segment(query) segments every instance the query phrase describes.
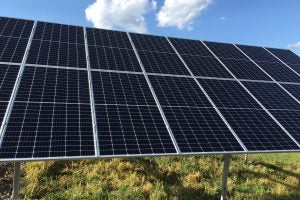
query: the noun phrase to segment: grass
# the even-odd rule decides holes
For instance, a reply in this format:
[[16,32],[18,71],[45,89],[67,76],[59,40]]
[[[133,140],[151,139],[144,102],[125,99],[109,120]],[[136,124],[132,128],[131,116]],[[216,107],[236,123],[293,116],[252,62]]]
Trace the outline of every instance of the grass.
[[[219,199],[220,195],[223,157],[219,155],[212,156],[201,156],[179,157],[115,159],[47,162],[36,162],[28,163],[22,167],[24,173],[22,178],[21,191],[21,196],[26,199],[141,199]],[[280,199],[284,200],[293,199],[300,199],[300,153],[290,153],[288,154],[263,154],[249,155],[247,165],[243,165],[243,155],[236,155],[232,157],[228,182],[228,197],[231,199]]]

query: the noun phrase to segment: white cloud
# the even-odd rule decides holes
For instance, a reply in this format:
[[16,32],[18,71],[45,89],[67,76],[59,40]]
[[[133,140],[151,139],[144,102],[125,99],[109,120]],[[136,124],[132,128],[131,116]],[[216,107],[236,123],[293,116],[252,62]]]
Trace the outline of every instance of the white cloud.
[[85,11],[86,17],[87,20],[93,23],[94,26],[98,28],[111,29],[118,29],[135,32],[143,33],[147,32],[147,28],[145,20],[144,15],[152,10],[155,10],[157,6],[156,0],[96,0],[95,2],[87,7]]
[[290,44],[289,43],[288,48],[300,48],[300,41],[297,42],[292,44]]
[[156,17],[157,22],[158,20],[158,25],[162,27],[174,26],[180,29],[185,29],[186,27],[189,31],[193,29],[194,20],[203,13],[203,12],[212,2],[212,0],[165,0],[164,4],[161,9],[157,14]]
[[222,16],[218,19],[221,21],[224,21],[228,19],[224,16]]

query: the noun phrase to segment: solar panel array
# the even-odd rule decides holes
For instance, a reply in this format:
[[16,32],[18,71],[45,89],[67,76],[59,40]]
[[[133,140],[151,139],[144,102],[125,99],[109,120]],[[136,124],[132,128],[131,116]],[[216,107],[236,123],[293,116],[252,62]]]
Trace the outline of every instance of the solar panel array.
[[181,39],[113,31],[50,23],[0,17],[0,119],[1,123],[0,144],[0,161],[63,159],[105,157],[174,155],[189,154],[276,152],[285,151],[300,151],[300,57],[288,50]]

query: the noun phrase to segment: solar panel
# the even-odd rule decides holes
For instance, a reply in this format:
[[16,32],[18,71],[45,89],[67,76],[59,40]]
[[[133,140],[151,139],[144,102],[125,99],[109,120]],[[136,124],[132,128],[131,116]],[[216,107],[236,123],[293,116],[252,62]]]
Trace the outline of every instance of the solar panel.
[[205,42],[205,44],[215,53],[217,57],[221,58],[225,58],[242,59],[246,59],[247,61],[247,57],[242,53],[232,44],[221,43],[213,42]]
[[300,109],[300,104],[296,101],[290,96],[281,88],[276,84],[274,83],[269,83],[247,82],[243,82],[243,83],[258,100],[268,109]]
[[300,82],[300,76],[299,76],[287,67],[281,63],[276,62],[278,63],[260,62],[256,62],[257,64],[277,81],[290,82]]
[[28,41],[28,39],[22,38],[18,38],[10,37],[0,36],[0,61],[2,62],[6,62],[21,63]]
[[213,152],[217,152],[244,151],[240,145],[234,137],[223,121],[217,113],[213,108],[182,107],[163,107],[164,112],[172,130],[175,138],[180,149],[181,153],[198,153]]
[[[300,151],[299,145],[290,137],[292,136],[299,142],[299,133],[300,105],[296,99],[300,99],[300,86],[298,74],[293,71],[300,72],[300,58],[288,50],[277,49],[238,45],[242,52],[232,44],[181,39],[97,29],[43,22],[37,22],[33,28],[33,21],[0,17],[0,83],[0,122],[7,112],[1,131],[0,152],[0,160],[37,160],[44,159],[155,155],[259,152],[280,151]],[[271,54],[273,53],[290,66],[287,66]],[[240,80],[251,93],[244,89],[236,78]],[[16,81],[21,66],[20,80]],[[256,62],[260,67],[254,64],[247,56]],[[14,88],[17,96],[11,96]],[[268,110],[264,110],[255,98]],[[28,56],[25,52],[27,46],[29,47]],[[269,115],[268,111],[279,121]],[[280,83],[274,82],[273,78]]]
[[91,108],[89,104],[89,95],[87,75],[87,71],[77,70],[72,70],[26,66],[20,83],[15,102],[13,106],[6,130],[2,143],[0,157],[3,158],[24,158],[53,157],[92,156],[95,154],[94,149],[94,143],[91,114]]
[[153,52],[147,51],[138,51],[139,56],[141,60],[146,71],[146,72],[151,73],[173,74],[180,75],[190,75],[190,74],[182,62],[176,54],[164,53]]
[[282,49],[270,48],[266,48],[277,57],[284,62],[288,64],[300,64],[300,57],[291,51],[290,50]]
[[166,76],[149,76],[150,81],[152,85],[160,103],[163,106],[179,106],[200,107],[211,107],[210,103],[195,81],[191,78],[174,77]]
[[131,71],[140,72],[142,71],[140,67],[137,59],[133,50],[129,49],[110,48],[97,46],[89,46],[90,64],[92,69],[116,70],[123,71]]
[[221,59],[221,60],[232,73],[239,79],[259,80],[262,80],[271,81],[272,79],[268,77],[265,73],[249,60],[245,60],[227,59]]
[[168,42],[165,37],[148,35],[137,34],[131,33],[131,37],[136,49],[138,50],[153,51],[158,52],[175,53],[174,51]]
[[124,32],[115,31],[99,29],[90,28],[86,28],[87,32],[87,37],[88,45],[91,46],[96,46],[109,47],[125,49],[132,49],[132,47],[126,33]]
[[15,19],[3,17],[0,20],[0,36],[13,37],[29,38],[33,25],[33,21],[28,20],[16,19]]
[[294,110],[271,110],[272,115],[284,126],[295,139],[299,144],[300,141],[300,128],[299,123],[300,115],[300,111]]
[[237,81],[220,80],[206,79],[198,79],[198,80],[208,94],[212,99],[216,106],[220,108],[222,107],[229,108],[260,108],[259,104],[257,103]]
[[249,151],[255,151],[288,150],[295,150],[299,148],[287,135],[275,122],[264,110],[244,109],[220,109],[221,112],[235,131]]
[[263,48],[261,47],[250,46],[244,45],[237,45],[241,50],[249,56],[252,60],[257,61],[275,62],[278,62],[278,60]]
[[169,39],[178,52],[182,55],[194,55],[207,57],[211,57],[213,56],[202,43],[201,41],[194,40],[190,40],[173,38],[169,38]]
[[49,23],[39,22],[37,25],[33,41],[32,42],[27,61],[28,64],[48,65],[55,66],[60,66],[80,68],[86,68],[86,62],[84,40],[83,31],[83,27],[76,27],[64,25]]
[[148,85],[144,76],[137,74],[133,74],[105,72],[100,72],[92,71],[94,97],[96,106],[95,107],[97,121],[100,153],[100,155],[116,155],[139,154],[153,154],[157,153],[161,154],[172,153],[176,153],[176,151],[164,122],[157,107]]
[[158,109],[156,106],[141,106],[119,105],[95,105],[99,136],[98,134],[99,140],[100,155],[112,155],[145,154],[168,154],[177,153]]
[[189,68],[195,76],[212,77],[229,78],[233,78],[230,74],[224,67],[216,58],[210,57],[193,56],[187,55],[182,55],[182,57]]

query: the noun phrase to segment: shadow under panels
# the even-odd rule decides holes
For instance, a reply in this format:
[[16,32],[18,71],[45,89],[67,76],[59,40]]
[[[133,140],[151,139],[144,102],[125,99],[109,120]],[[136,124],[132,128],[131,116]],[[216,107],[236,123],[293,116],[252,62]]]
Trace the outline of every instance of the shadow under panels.
[[24,72],[19,86],[15,100],[2,142],[0,157],[4,159],[22,158],[29,159],[37,158],[72,157],[86,157],[95,155],[90,103],[87,71],[82,70],[78,70],[51,68],[25,66]]

